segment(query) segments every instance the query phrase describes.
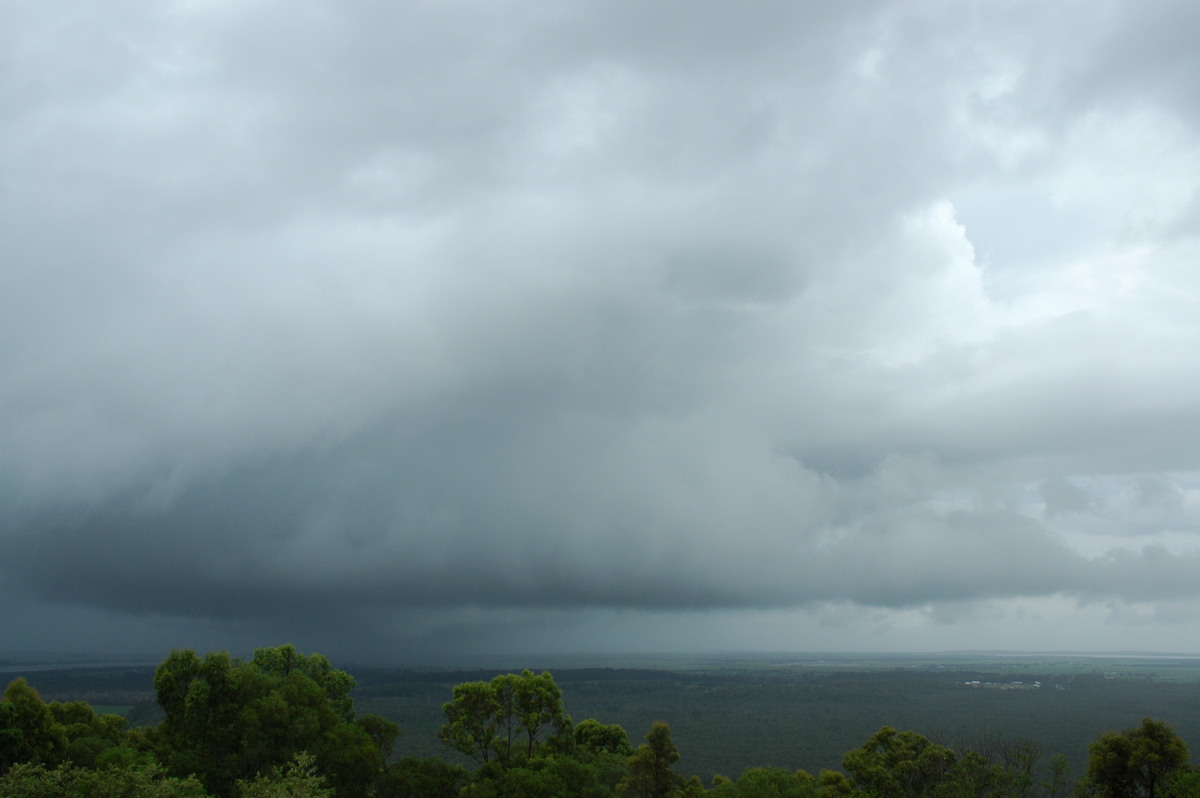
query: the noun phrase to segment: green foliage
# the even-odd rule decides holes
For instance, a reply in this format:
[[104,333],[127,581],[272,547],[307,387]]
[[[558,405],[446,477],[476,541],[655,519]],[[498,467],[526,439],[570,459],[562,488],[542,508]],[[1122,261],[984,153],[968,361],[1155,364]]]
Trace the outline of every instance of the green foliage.
[[899,732],[885,726],[861,747],[845,753],[844,766],[850,778],[830,771],[821,772],[817,792],[823,798],[836,798],[861,794],[879,798],[959,798],[964,795],[979,798],[1063,798],[1068,788],[1065,758],[1057,757],[1051,761],[1046,779],[1042,778],[1040,748],[1027,741],[1012,741],[997,737],[982,737],[975,746],[953,750],[912,731]]
[[1068,763],[1065,755],[1057,754],[1050,758],[1047,778],[1042,784],[1043,794],[1048,798],[1064,798],[1071,790],[1071,780],[1068,774]]
[[849,779],[842,772],[825,769],[819,772],[817,783],[817,793],[820,798],[843,798],[854,794],[853,786]]
[[526,669],[520,674],[501,674],[487,682],[467,682],[454,687],[452,700],[442,706],[447,721],[437,732],[444,744],[484,764],[495,762],[506,769],[534,757],[541,747],[550,744],[566,744],[572,723],[565,711],[561,691],[547,671],[537,675]]
[[354,722],[352,701],[353,677],[335,669],[319,654],[304,656],[290,646],[256,650],[250,661],[233,660],[226,652],[208,653],[202,660],[192,650],[173,651],[155,672],[154,685],[165,717],[154,740],[160,755],[174,774],[196,773],[210,791],[221,796],[235,795],[237,782],[248,783],[306,751],[315,755],[316,768],[342,796],[367,795],[383,772],[384,757],[380,744],[390,746],[398,730],[382,718]]
[[467,779],[464,769],[460,766],[450,764],[438,758],[405,757],[398,762],[388,765],[378,789],[379,798],[455,798]]
[[671,768],[680,760],[681,755],[671,738],[670,728],[666,722],[656,721],[645,736],[646,742],[640,745],[629,759],[629,776],[618,785],[617,794],[631,798],[664,798],[683,785],[685,780]]
[[1176,771],[1166,781],[1164,795],[1170,798],[1200,798],[1200,773],[1189,768]]
[[[356,681],[319,655],[305,656],[285,646],[257,651],[247,662],[219,653],[199,657],[192,651],[175,651],[156,669],[154,683],[165,716],[157,728],[128,729],[122,717],[98,714],[83,701],[47,702],[22,678],[11,683],[0,701],[0,796],[132,798],[169,796],[232,798],[454,798],[609,798],[614,795],[656,798],[912,798],[1200,798],[1200,773],[1189,768],[1186,744],[1166,723],[1144,719],[1139,727],[1101,736],[1091,744],[1087,777],[1076,785],[1064,755],[1043,760],[1037,743],[985,734],[952,749],[913,732],[884,727],[841,758],[845,773],[822,769],[818,778],[782,767],[750,767],[736,780],[715,776],[711,790],[673,770],[681,756],[666,723],[656,722],[635,751],[622,727],[590,718],[572,727],[560,690],[549,673],[524,672],[453,685],[453,700],[442,705],[445,721],[438,734],[443,743],[480,763],[474,774],[441,759],[410,757],[385,765],[400,730],[377,714],[354,718],[351,693]],[[777,721],[769,701],[795,692],[807,700],[850,698],[832,679],[811,692],[803,682],[769,690],[720,687],[731,680],[694,680],[695,701],[682,704],[679,736],[691,748],[692,721],[715,706],[752,716],[763,726]],[[996,707],[1032,699],[1068,702],[1073,693],[964,689],[959,680],[956,695],[993,700]],[[592,695],[591,711],[608,711],[612,703],[595,701],[597,687],[621,672],[592,669],[583,687],[571,687],[571,696]],[[722,738],[738,743],[736,756],[771,762],[774,755],[728,732]],[[645,684],[628,683],[631,697],[651,708]],[[1113,682],[1097,678],[1087,685],[1107,691]],[[658,681],[678,693],[682,686],[668,678]],[[106,706],[122,700],[105,693]]]
[[573,798],[612,798],[614,784],[605,780],[604,772],[594,762],[563,753],[551,753],[528,760],[510,768],[503,768],[494,762],[480,768],[473,782],[460,793],[471,798],[557,798],[564,795]]
[[0,778],[0,796],[12,796],[22,798],[208,798],[203,786],[195,777],[178,778],[168,777],[160,767],[154,766],[114,769],[94,770],[73,765],[64,765],[50,770],[41,764],[25,763],[15,766]]
[[355,686],[355,680],[348,673],[334,668],[324,656],[314,653],[308,656],[298,653],[292,644],[255,650],[249,665],[263,674],[292,682],[292,674],[301,674],[323,691],[330,707],[341,721],[353,720],[353,704],[351,693]]
[[932,795],[936,786],[948,780],[957,758],[951,749],[933,743],[920,734],[910,731],[898,732],[893,728],[884,726],[860,748],[847,752],[843,759],[843,766],[857,790],[867,792],[878,798],[923,798]]
[[[557,795],[578,798],[610,798],[617,783],[629,775],[627,760],[633,750],[623,728],[590,719],[573,728],[563,705],[562,693],[549,673],[536,674],[526,669],[520,674],[504,674],[485,681],[462,682],[453,688],[453,700],[442,706],[447,721],[437,733],[444,744],[476,760],[481,765],[460,794],[472,798],[552,798]],[[389,783],[405,784],[405,795],[417,795],[399,776],[389,773]],[[441,788],[449,787],[449,774],[442,773]]]
[[112,761],[114,755],[106,752],[126,745],[129,739],[124,718],[113,714],[98,715],[87,702],[77,701],[62,703],[56,701],[50,703],[48,707],[56,723],[62,726],[67,739],[63,760],[85,767],[96,767],[103,756]]
[[238,795],[242,798],[332,798],[335,794],[333,789],[325,786],[324,779],[316,771],[314,755],[306,753],[299,753],[286,766],[273,768],[270,773],[258,776],[250,781],[242,780],[238,781]]
[[1156,798],[1165,794],[1164,789],[1173,776],[1186,768],[1189,759],[1187,746],[1166,723],[1145,718],[1139,726],[1119,733],[1111,732],[1103,735],[1091,745],[1085,788],[1104,798]]
[[579,723],[574,730],[574,740],[577,748],[594,753],[604,752],[626,756],[631,755],[634,750],[629,740],[625,729],[618,724],[605,725],[595,719],[589,718]]
[[152,752],[131,742],[127,742],[120,745],[108,748],[98,754],[95,760],[95,767],[99,769],[124,769],[140,767],[148,767],[156,763]]
[[354,722],[361,727],[373,742],[385,761],[391,754],[396,740],[401,734],[399,727],[393,722],[374,714],[366,714],[357,718]]
[[618,724],[604,724],[590,717],[577,725],[574,732],[574,758],[588,765],[593,770],[596,794],[611,795],[617,786],[629,776],[629,758],[634,752],[625,729]]
[[735,782],[723,778],[720,784],[715,779],[712,794],[716,798],[817,798],[817,785],[811,775],[802,770],[794,773],[782,768],[764,767],[757,767],[746,770]]
[[383,773],[385,763],[381,752],[373,739],[360,724],[342,722],[326,731],[314,745],[322,769],[339,798],[367,798]]
[[[1196,709],[1199,668],[1165,665],[1153,674],[1124,677],[1125,660],[1103,664],[1090,660],[1021,658],[1015,666],[996,657],[963,664],[940,658],[945,667],[899,660],[856,661],[852,670],[836,662],[819,667],[806,663],[723,663],[719,669],[702,662],[687,670],[637,670],[625,667],[553,670],[569,711],[575,720],[592,717],[630,729],[635,746],[654,719],[668,719],[688,773],[736,775],[753,766],[841,770],[843,753],[864,743],[885,721],[896,729],[945,730],[954,735],[937,741],[953,748],[958,741],[996,733],[1037,743],[1045,754],[1032,789],[1038,794],[1049,755],[1060,752],[1068,758],[1066,774],[1072,783],[1086,770],[1088,745],[1104,731],[1134,725],[1143,715],[1166,721],[1187,741],[1200,740],[1200,713]],[[404,727],[403,753],[418,756],[445,756],[449,753],[435,733],[445,719],[442,709],[457,682],[492,678],[495,672],[428,671],[364,669],[353,672],[360,686],[354,697],[360,711],[382,714]],[[994,687],[968,687],[968,678],[994,682]],[[1025,689],[1005,688],[1016,679],[1025,680]],[[1099,669],[1119,671],[1115,679],[1106,679]]]
[[437,736],[447,746],[474,759],[481,764],[487,764],[495,755],[497,744],[497,727],[500,708],[490,683],[478,681],[459,684],[454,687],[452,700],[443,705],[443,711],[448,721],[439,729]]
[[7,686],[0,701],[0,773],[15,763],[31,763],[54,764],[60,761],[67,747],[68,740],[65,728],[56,721],[51,711],[39,694],[24,678],[17,678]]
[[506,712],[510,710],[516,719],[517,733],[509,736],[507,745],[510,750],[523,738],[524,757],[532,757],[539,740],[557,738],[571,731],[571,720],[566,713],[561,692],[548,671],[535,676],[531,671],[525,670],[521,675],[505,674],[494,679],[501,706]]

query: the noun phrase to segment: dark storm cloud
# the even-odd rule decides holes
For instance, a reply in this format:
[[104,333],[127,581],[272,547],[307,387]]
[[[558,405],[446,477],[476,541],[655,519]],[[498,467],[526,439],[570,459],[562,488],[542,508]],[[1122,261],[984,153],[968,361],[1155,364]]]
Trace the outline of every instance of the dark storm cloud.
[[636,627],[652,640],[655,613],[812,611],[919,612],[960,631],[979,602],[1076,599],[1082,607],[1200,600],[1189,580],[1200,544],[1195,303],[1195,105],[1185,87],[1193,13],[1183,3],[1103,3],[1088,17],[1044,4],[858,3],[815,8],[794,4],[306,4],[209,3],[6,9],[0,141],[0,502],[0,591],[65,625],[166,630],[175,618],[206,640],[281,629],[328,635],[385,626],[421,640],[480,639],[485,628],[562,630],[581,617],[610,637]]
[[[802,470],[754,476],[755,486],[730,486],[743,462],[713,473],[666,473],[635,458],[647,472],[596,488],[605,471],[553,478],[528,465],[529,451],[515,459],[478,441],[468,451],[405,460],[387,447],[365,442],[323,453],[277,458],[186,490],[165,503],[147,502],[143,494],[89,510],[47,515],[7,541],[27,586],[46,600],[199,618],[318,618],[352,614],[362,607],[431,608],[477,605],[520,608],[620,607],[675,610],[787,606],[832,600],[895,607],[986,597],[1063,593],[1141,598],[1191,595],[1194,560],[1154,547],[1089,560],[1068,550],[1042,525],[1014,511],[934,511],[890,486],[877,485],[827,506],[771,507],[796,501],[785,493],[788,480],[807,482]],[[628,501],[635,506],[623,512],[604,505]],[[653,497],[635,481],[653,481]],[[811,518],[824,510],[829,528]],[[820,489],[809,484],[811,501]]]

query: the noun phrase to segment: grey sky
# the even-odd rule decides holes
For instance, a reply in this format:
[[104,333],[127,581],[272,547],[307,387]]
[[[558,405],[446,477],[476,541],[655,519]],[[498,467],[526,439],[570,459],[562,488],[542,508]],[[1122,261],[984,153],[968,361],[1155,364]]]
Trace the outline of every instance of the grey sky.
[[0,618],[9,649],[247,648],[287,641],[335,656],[397,660],[516,650],[1049,648],[1194,650],[1200,612],[1200,176],[1200,10],[1191,2],[533,2],[196,2],[10,3],[0,7]]

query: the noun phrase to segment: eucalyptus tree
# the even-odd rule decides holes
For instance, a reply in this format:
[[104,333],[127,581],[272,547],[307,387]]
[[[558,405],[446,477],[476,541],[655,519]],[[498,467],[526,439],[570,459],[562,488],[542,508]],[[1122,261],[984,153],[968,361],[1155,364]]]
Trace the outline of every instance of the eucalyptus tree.
[[504,770],[526,761],[548,748],[569,747],[573,744],[571,720],[565,710],[561,691],[548,671],[537,674],[525,669],[521,674],[501,674],[488,681],[467,682],[454,686],[452,700],[442,705],[447,721],[437,732],[444,744],[474,759],[481,764],[496,763]]
[[1145,718],[1139,726],[1120,732],[1108,732],[1090,745],[1088,767],[1084,785],[1086,791],[1104,798],[1158,798],[1168,794],[1168,785],[1179,775],[1187,770],[1189,756],[1186,744],[1166,723]]
[[285,764],[304,751],[315,755],[315,767],[339,796],[367,795],[383,773],[385,755],[398,731],[394,724],[373,716],[355,719],[351,694],[356,682],[349,674],[336,669],[320,654],[302,655],[289,645],[257,650],[249,661],[231,658],[227,652],[210,653],[201,658],[192,650],[174,650],[157,668],[153,683],[165,716],[154,737],[160,756],[174,774],[196,774],[210,791],[222,796],[236,794],[238,781],[247,782]]

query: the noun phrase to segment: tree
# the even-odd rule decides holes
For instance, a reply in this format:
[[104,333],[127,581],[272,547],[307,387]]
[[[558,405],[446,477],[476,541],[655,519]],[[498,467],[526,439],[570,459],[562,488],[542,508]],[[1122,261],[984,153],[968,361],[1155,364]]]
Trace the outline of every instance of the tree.
[[665,798],[685,783],[683,777],[673,771],[672,766],[682,758],[671,738],[670,728],[667,723],[660,721],[654,723],[645,736],[646,742],[640,745],[629,759],[629,776],[618,786],[618,794],[632,798]]
[[447,722],[441,726],[437,734],[445,745],[474,759],[481,764],[486,764],[494,757],[497,746],[497,720],[500,710],[494,691],[488,682],[477,681],[458,684],[454,687],[452,700],[442,705]]
[[31,763],[54,764],[61,760],[67,746],[67,735],[64,727],[56,721],[50,709],[37,691],[23,678],[17,678],[7,686],[0,701],[0,773],[16,763]]
[[41,764],[26,763],[14,767],[0,778],[0,795],[24,798],[209,798],[201,784],[195,777],[177,778],[167,776],[161,767],[154,765],[94,770],[68,764],[50,770]]
[[720,782],[714,779],[713,798],[817,798],[817,785],[812,776],[803,770],[794,772],[775,767],[755,767],[747,770],[734,782],[722,777]]
[[616,786],[629,775],[628,761],[634,750],[623,727],[618,724],[605,724],[590,718],[575,726],[573,757],[579,761],[587,764],[595,773],[595,780],[603,794],[611,796]]
[[855,789],[869,793],[878,798],[925,798],[934,794],[936,789],[951,779],[957,757],[951,749],[934,743],[918,733],[911,731],[898,732],[893,728],[884,726],[862,746],[846,753],[843,758],[843,766],[850,777]]
[[339,719],[349,722],[353,717],[353,703],[351,694],[355,686],[355,679],[348,673],[334,668],[323,655],[316,653],[307,656],[299,653],[292,644],[255,650],[249,664],[263,674],[286,680],[294,673],[302,674],[323,690],[327,700]]
[[817,782],[817,793],[820,798],[846,798],[854,793],[853,786],[846,775],[838,771],[824,769],[819,772]]
[[75,701],[63,703],[54,701],[49,703],[48,708],[55,721],[63,727],[67,740],[62,759],[84,767],[96,767],[107,751],[127,745],[131,738],[126,729],[126,720],[119,715],[111,714],[98,715],[85,701]]
[[460,794],[468,798],[559,798],[564,795],[573,798],[612,798],[612,788],[602,782],[600,772],[591,764],[566,754],[548,753],[507,768],[502,768],[494,762],[479,769],[475,781]]
[[1119,733],[1111,732],[1105,734],[1090,745],[1086,782],[1091,789],[1104,798],[1155,798],[1165,794],[1164,787],[1173,776],[1186,768],[1189,758],[1187,746],[1166,723],[1145,718],[1139,726]]
[[1064,798],[1069,793],[1071,781],[1068,776],[1068,762],[1066,756],[1061,754],[1056,754],[1050,758],[1047,779],[1043,782],[1042,787],[1046,798]]
[[496,678],[499,682],[497,689],[502,706],[511,706],[516,718],[516,735],[510,735],[507,745],[509,752],[520,741],[524,758],[532,758],[539,742],[569,735],[572,729],[571,719],[566,713],[561,691],[555,683],[550,673],[543,671],[539,676],[526,669],[521,675],[507,674]]
[[326,786],[322,777],[317,774],[313,755],[306,753],[300,753],[285,767],[274,767],[269,774],[260,775],[251,781],[241,780],[238,784],[238,798],[334,798],[334,790]]
[[484,764],[495,761],[504,770],[534,757],[541,747],[551,742],[564,742],[570,739],[571,721],[565,711],[561,691],[547,671],[537,675],[526,669],[520,674],[500,674],[488,682],[476,681],[454,686],[452,700],[442,706],[448,722],[437,731],[444,744]]
[[632,754],[634,750],[623,727],[618,724],[612,724],[606,725],[595,719],[589,718],[579,723],[574,730],[574,740],[577,747],[587,752],[594,753],[606,753],[619,754],[626,757]]
[[378,746],[363,726],[354,722],[338,724],[324,734],[319,742],[315,742],[312,749],[316,755],[322,772],[338,798],[364,798],[372,793],[376,784],[382,776],[385,768],[385,760]]
[[361,726],[374,743],[385,760],[391,755],[396,739],[401,734],[397,725],[379,716],[368,714],[356,719],[355,723]]
[[317,771],[342,795],[365,795],[382,774],[384,763],[383,744],[389,747],[398,730],[390,722],[370,716],[354,721],[351,694],[355,682],[350,674],[334,669],[321,654],[303,655],[288,645],[255,651],[250,661],[233,660],[226,652],[208,653],[202,660],[192,650],[173,651],[155,671],[154,685],[165,716],[156,735],[160,755],[172,771],[180,775],[196,773],[210,791],[222,796],[235,794],[238,784],[282,766],[302,751],[314,754]]
[[389,764],[378,791],[379,798],[456,798],[467,776],[462,766],[452,765],[438,758],[403,757],[399,762]]
[[1200,773],[1190,768],[1184,768],[1172,774],[1166,781],[1164,795],[1174,798],[1200,798]]

